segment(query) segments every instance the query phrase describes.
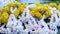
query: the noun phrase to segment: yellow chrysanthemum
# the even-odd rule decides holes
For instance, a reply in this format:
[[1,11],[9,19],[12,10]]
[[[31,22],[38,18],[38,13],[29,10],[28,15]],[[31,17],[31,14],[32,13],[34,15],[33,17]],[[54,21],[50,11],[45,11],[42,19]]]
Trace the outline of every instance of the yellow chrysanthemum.
[[15,5],[21,5],[21,3],[19,2],[14,2]]
[[2,14],[3,12],[7,12],[4,7],[2,8],[1,9]]
[[41,5],[40,2],[36,2],[34,3],[36,6],[40,6]]
[[51,16],[51,14],[50,10],[47,10],[45,13],[45,19]]
[[35,11],[30,11],[30,14],[33,16],[35,16]]
[[1,16],[0,18],[0,27],[1,25]]
[[37,6],[38,11],[42,14],[44,11],[44,7],[43,6],[39,6],[38,8]]
[[38,17],[40,20],[42,17],[41,13],[37,12],[35,13],[36,17]]
[[25,8],[22,4],[20,8],[17,8],[22,12]]
[[19,2],[14,2],[15,7],[20,7],[21,5],[21,3]]
[[42,5],[48,8],[50,6],[47,4]]
[[50,3],[49,6],[52,7],[57,7],[57,4],[55,3]]
[[0,27],[1,25],[1,17],[0,19]]
[[28,5],[29,4],[22,4],[22,5],[25,9]]
[[0,17],[2,14],[0,10],[0,12]]
[[20,14],[21,13],[22,13],[24,9],[21,7],[18,8]]
[[60,12],[60,3],[57,8]]
[[14,5],[15,7],[14,2],[9,2],[7,6],[12,7],[14,7]]
[[48,4],[47,4],[43,5],[43,7],[44,11],[49,10],[48,8]]
[[18,17],[19,13],[19,10],[16,10],[14,13],[15,17]]
[[5,12],[9,13],[8,14],[12,13],[10,12],[10,8],[8,7],[4,7],[1,9],[2,13]]
[[29,8],[30,11],[38,11],[36,7],[32,8]]
[[4,11],[1,17],[2,23],[7,23],[9,16],[9,14],[5,12]]
[[6,12],[9,14],[11,14],[10,9],[8,6],[6,7],[5,8]]

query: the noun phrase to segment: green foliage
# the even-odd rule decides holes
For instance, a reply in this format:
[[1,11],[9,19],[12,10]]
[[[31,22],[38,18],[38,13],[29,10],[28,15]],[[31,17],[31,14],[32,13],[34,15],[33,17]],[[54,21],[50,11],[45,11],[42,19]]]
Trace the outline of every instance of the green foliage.
[[43,1],[51,3],[55,3],[59,4],[60,2],[60,0],[45,0]]

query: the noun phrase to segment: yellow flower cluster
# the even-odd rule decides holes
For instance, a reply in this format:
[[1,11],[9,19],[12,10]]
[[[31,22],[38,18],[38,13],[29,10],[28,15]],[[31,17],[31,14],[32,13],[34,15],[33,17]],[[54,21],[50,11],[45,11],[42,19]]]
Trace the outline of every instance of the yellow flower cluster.
[[40,6],[41,5],[40,2],[36,2],[34,3],[36,6]]
[[56,7],[57,9],[57,4],[55,3],[50,3],[49,6],[52,7]]
[[35,2],[35,5],[38,7],[30,8],[30,13],[34,18],[34,16],[39,18],[40,19],[41,19],[43,14],[45,14],[45,19],[51,16],[51,13],[48,7],[52,5],[45,4],[43,5],[38,2]]
[[0,9],[0,26],[2,22],[3,23],[7,23],[9,16],[11,13],[10,8],[13,7],[13,8],[17,7],[17,9],[14,13],[15,17],[17,18],[19,15],[20,14],[22,13],[24,9],[29,5],[27,4],[22,4],[19,2],[9,2],[6,6]]
[[43,14],[45,14],[45,19],[46,19],[52,15],[51,11],[50,11],[49,7],[53,7],[58,8],[56,9],[60,11],[60,4],[54,3],[45,4],[41,4],[38,2],[33,3],[37,6],[35,7],[30,8],[30,13],[31,15],[39,18],[40,19],[41,19]]
[[2,17],[1,16],[2,23],[7,23],[9,16],[10,15],[6,12],[3,12]]
[[19,17],[17,16],[22,13],[24,9],[29,5],[27,4],[22,4],[19,2],[9,2],[7,6],[10,8],[11,7],[15,8],[16,6],[17,8],[17,9],[14,13],[15,17]]
[[0,12],[0,26],[1,24],[1,10]]
[[0,10],[0,26],[1,24],[1,23],[5,23],[6,24],[8,20],[9,16],[10,15],[6,12],[3,12],[3,14]]
[[60,12],[60,3],[57,8]]

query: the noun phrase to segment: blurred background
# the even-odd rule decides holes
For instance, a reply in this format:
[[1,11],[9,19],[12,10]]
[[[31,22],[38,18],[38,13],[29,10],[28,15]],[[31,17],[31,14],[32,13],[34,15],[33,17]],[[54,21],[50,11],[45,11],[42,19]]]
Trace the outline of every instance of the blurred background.
[[58,3],[60,3],[60,0],[15,0],[20,2],[23,3],[30,3],[39,2],[45,4],[43,3],[48,3],[52,2],[53,4],[53,2]]

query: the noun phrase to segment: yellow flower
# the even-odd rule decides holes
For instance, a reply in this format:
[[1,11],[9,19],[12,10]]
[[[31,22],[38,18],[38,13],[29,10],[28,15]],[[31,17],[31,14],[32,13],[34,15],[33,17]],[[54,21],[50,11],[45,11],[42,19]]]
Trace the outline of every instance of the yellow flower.
[[40,2],[35,2],[34,4],[37,6],[41,6]]
[[40,13],[36,11],[30,11],[30,14],[34,17],[38,17],[38,19],[41,19],[42,17],[41,13]]
[[4,7],[1,9],[2,13],[5,12],[9,13],[8,14],[12,13],[10,12],[10,8],[6,6],[7,7]]
[[1,15],[2,15],[0,11],[0,27],[1,25]]
[[35,10],[34,8],[29,8],[30,11]]
[[0,27],[1,25],[1,16],[0,18]]
[[20,7],[21,5],[21,3],[19,2],[14,2],[15,7]]
[[36,17],[38,17],[40,20],[42,17],[41,13],[37,12],[35,13]]
[[19,15],[19,10],[16,10],[14,13],[15,17],[18,17]]
[[57,7],[57,4],[55,3],[50,3],[49,6],[52,7]]
[[60,12],[60,3],[57,8]]
[[9,14],[5,12],[4,11],[1,18],[2,22],[3,23],[7,23],[9,16]]
[[14,7],[14,2],[9,2],[7,6],[12,7]]
[[30,11],[38,11],[36,7],[32,8],[29,8]]
[[47,4],[42,5],[48,8],[50,6]]
[[47,10],[45,13],[45,19],[51,16],[51,14],[50,10]]
[[2,8],[1,9],[2,14],[3,12],[7,12],[4,7]]
[[44,4],[43,7],[44,11],[49,10],[48,7],[49,5],[48,4]]
[[21,5],[18,9],[22,12],[22,10],[23,12],[26,7],[25,5]]
[[33,16],[35,16],[35,11],[30,11],[30,14]]
[[38,8],[37,6],[37,9],[42,15],[44,11],[44,7],[43,6],[39,6]]
[[15,5],[21,5],[21,3],[19,2],[14,2]]
[[0,10],[0,17],[2,13],[1,12]]
[[25,9],[28,5],[29,4],[22,4],[22,5]]
[[22,13],[24,9],[21,7],[18,8],[20,14],[21,13]]
[[11,14],[10,9],[8,6],[6,7],[5,8],[6,12],[9,14]]

